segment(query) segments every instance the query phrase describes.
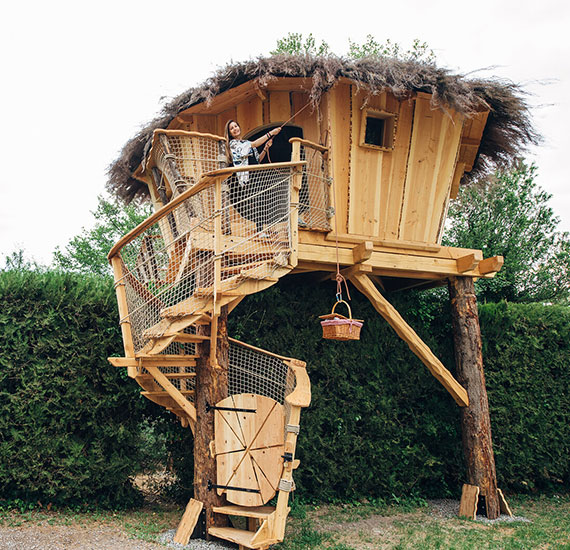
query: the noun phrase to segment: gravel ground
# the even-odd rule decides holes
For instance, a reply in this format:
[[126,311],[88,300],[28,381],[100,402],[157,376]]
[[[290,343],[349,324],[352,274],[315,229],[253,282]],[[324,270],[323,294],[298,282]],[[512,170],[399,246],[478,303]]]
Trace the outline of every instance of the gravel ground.
[[[428,502],[431,514],[437,517],[449,518],[458,516],[460,500],[442,499],[428,500]],[[498,519],[491,520],[482,515],[477,515],[475,521],[487,524],[515,522],[531,522],[528,519],[521,516],[515,516],[501,515]]]
[[190,541],[188,545],[177,544],[172,542],[175,530],[168,531],[162,535],[161,540],[162,544],[158,544],[131,539],[121,532],[117,527],[107,526],[96,526],[84,527],[76,525],[71,526],[27,525],[26,526],[6,528],[0,526],[0,550],[164,550],[168,548],[179,550],[225,550],[238,548],[234,545],[226,544],[195,539]]

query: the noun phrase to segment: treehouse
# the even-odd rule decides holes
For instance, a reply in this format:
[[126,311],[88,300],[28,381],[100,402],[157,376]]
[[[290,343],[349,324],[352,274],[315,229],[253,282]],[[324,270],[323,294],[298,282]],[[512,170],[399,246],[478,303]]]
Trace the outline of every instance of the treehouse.
[[[299,462],[294,458],[301,409],[310,404],[310,384],[303,361],[278,355],[227,337],[226,318],[245,296],[266,289],[286,275],[316,271],[326,280],[341,274],[366,295],[381,314],[461,407],[469,407],[468,390],[458,382],[383,296],[384,292],[493,277],[503,264],[500,257],[484,258],[481,251],[443,246],[441,240],[449,204],[472,175],[509,158],[530,136],[524,105],[511,85],[463,79],[429,65],[386,60],[353,62],[285,56],[259,60],[227,67],[202,87],[189,90],[167,105],[161,116],[129,142],[110,170],[110,189],[126,200],[141,196],[150,198],[156,212],[114,246],[109,255],[114,271],[124,345],[125,357],[109,359],[116,366],[123,366],[140,385],[144,396],[171,411],[195,433],[195,498],[190,502],[178,531],[178,543],[188,539],[204,506],[207,533],[249,548],[264,548],[283,539],[293,472]],[[253,141],[275,128],[281,128],[262,163],[243,167],[228,166],[224,127],[230,118],[239,122],[245,139]],[[227,527],[227,516],[247,517],[248,529]],[[277,494],[276,507],[266,505]]]

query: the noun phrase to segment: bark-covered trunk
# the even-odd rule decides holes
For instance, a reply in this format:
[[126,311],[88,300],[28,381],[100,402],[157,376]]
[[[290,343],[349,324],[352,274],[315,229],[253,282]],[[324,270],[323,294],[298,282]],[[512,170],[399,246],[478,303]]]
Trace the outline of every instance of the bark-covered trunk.
[[450,280],[449,285],[458,381],[466,388],[469,399],[469,406],[461,409],[463,447],[467,470],[468,483],[479,487],[485,497],[487,517],[493,520],[500,515],[500,509],[497,488],[495,463],[493,450],[488,402],[483,365],[481,335],[473,279],[469,277],[458,277]]
[[[208,490],[208,481],[216,484],[216,473],[215,460],[210,453],[210,442],[214,440],[214,411],[206,411],[207,404],[212,406],[228,396],[229,344],[227,330],[227,307],[223,307],[218,319],[217,334],[217,348],[216,353],[218,365],[212,365],[210,358],[210,345],[209,340],[197,345],[197,355],[195,400],[197,419],[194,441],[194,498],[203,502],[206,516],[206,530],[212,526],[227,526],[227,516],[218,514],[214,515],[212,510],[213,506],[220,506],[226,504],[225,496],[218,496],[216,489]],[[198,326],[198,334],[210,335],[210,325]]]

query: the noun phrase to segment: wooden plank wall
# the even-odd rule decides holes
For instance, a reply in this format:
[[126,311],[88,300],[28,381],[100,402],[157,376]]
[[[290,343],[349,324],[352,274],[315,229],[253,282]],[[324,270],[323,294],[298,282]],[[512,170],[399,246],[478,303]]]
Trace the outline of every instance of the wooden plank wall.
[[[233,106],[211,115],[203,114],[183,114],[173,121],[169,127],[183,130],[205,132],[223,136],[226,122],[231,119],[238,121],[242,129],[242,134],[245,135],[262,127],[274,124],[281,124],[305,107],[309,99],[309,93],[305,91],[284,91],[281,84],[275,90],[270,86],[254,96],[248,95],[245,100],[237,103]],[[296,116],[288,124],[299,126],[303,129],[303,138],[322,145],[327,133],[322,129],[326,127],[326,116],[321,105],[319,110],[305,109]]]
[[451,110],[444,112],[431,106],[431,95],[421,93],[417,95],[414,116],[414,120],[403,200],[402,215],[399,230],[399,238],[403,240],[426,242],[437,242],[441,221],[446,212],[456,164],[464,117]]
[[329,98],[327,108],[329,136],[331,151],[332,172],[334,180],[334,202],[336,222],[339,233],[348,233],[348,210],[351,198],[349,192],[349,176],[351,160],[351,114],[349,108],[351,101],[351,85],[343,83],[339,83],[329,92]]
[[[345,79],[337,83],[322,99],[318,110],[305,109],[290,123],[303,127],[303,138],[331,147],[330,166],[334,180],[335,206],[339,232],[385,239],[435,243],[440,239],[449,199],[455,194],[462,172],[470,170],[486,121],[487,113],[482,113],[465,122],[462,116],[451,110],[432,109],[430,94],[419,93],[408,99],[398,100],[389,92],[366,98],[366,93]],[[195,107],[199,112],[183,114],[170,126],[222,135],[227,119],[239,120],[244,135],[271,124],[280,124],[304,107],[308,100],[308,92],[300,79],[296,86],[282,78],[255,92],[246,88],[233,106],[220,95],[219,104],[223,109],[216,112],[215,99],[211,115],[200,106]],[[361,125],[365,123],[365,108],[395,113],[396,130],[393,150],[389,151],[364,147],[359,144]]]
[[[401,216],[403,188],[406,176],[414,107],[414,101],[399,101],[390,93],[385,93],[366,99],[364,92],[358,91],[353,86],[352,93],[352,132],[349,194],[353,198],[350,202],[348,232],[396,240],[399,236],[398,228]],[[364,109],[366,108],[393,113],[397,118],[394,145],[392,151],[384,151],[361,146],[359,142],[362,126],[365,122]]]

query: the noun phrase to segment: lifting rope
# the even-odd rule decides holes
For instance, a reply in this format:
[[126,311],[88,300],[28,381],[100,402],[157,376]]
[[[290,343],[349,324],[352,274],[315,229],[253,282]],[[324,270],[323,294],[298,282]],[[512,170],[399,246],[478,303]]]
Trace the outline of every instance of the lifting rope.
[[[278,127],[279,129],[280,130],[311,104],[311,103],[308,102],[300,109],[296,112],[287,120],[280,126]],[[266,143],[264,147],[263,151],[265,151],[267,155],[268,161],[270,163],[272,162],[270,157],[269,150],[270,146],[271,148],[270,142],[272,145],[272,141],[273,135]]]

